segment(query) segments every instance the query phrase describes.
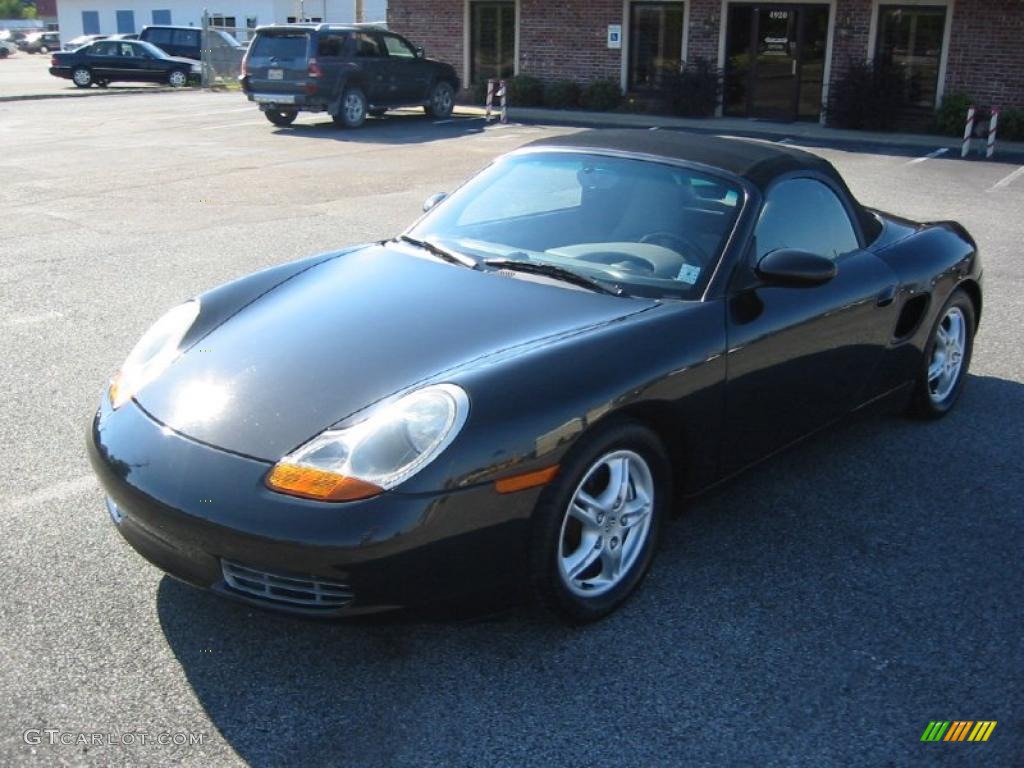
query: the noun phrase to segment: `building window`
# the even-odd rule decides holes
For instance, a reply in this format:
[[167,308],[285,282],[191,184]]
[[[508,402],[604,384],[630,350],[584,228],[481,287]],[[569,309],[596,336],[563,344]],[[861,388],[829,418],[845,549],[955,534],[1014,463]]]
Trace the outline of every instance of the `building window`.
[[131,33],[135,33],[134,14],[133,10],[117,10],[116,14],[117,32],[121,34]]
[[515,45],[516,11],[514,2],[470,2],[470,82],[475,83],[493,78],[499,79],[512,77],[515,73]]
[[152,23],[156,25],[169,25],[172,23],[171,18],[171,10],[152,10]]
[[677,74],[681,70],[684,15],[684,4],[680,2],[635,2],[630,5],[628,86],[632,90],[656,89],[662,86],[667,75]]
[[82,20],[83,34],[90,35],[100,34],[99,16],[98,11],[82,11]]
[[879,8],[878,30],[878,42],[876,48],[876,57],[881,64],[894,67],[899,71],[902,78],[904,101],[908,107],[930,110],[936,106],[936,100],[946,18],[946,8],[926,6],[894,6],[884,5]]
[[210,15],[210,25],[216,27],[223,27],[232,28],[236,27],[236,18],[232,16],[226,16],[219,14]]

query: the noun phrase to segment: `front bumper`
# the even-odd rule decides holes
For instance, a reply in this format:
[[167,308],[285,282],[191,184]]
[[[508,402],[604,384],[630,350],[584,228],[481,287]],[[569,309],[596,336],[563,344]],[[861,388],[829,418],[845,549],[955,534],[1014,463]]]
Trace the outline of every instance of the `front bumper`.
[[[143,557],[178,579],[262,607],[307,615],[340,616],[425,604],[515,585],[526,553],[529,520],[540,489],[499,496],[489,484],[433,494],[386,493],[363,501],[338,504],[299,499],[272,492],[263,483],[271,464],[204,445],[162,426],[132,402],[113,412],[106,396],[89,429],[88,446],[91,463],[109,497],[108,508],[120,533]],[[317,585],[308,589],[348,590],[347,600],[311,605],[307,601],[280,599],[287,591],[260,593],[252,584],[287,583],[277,579],[297,579]],[[229,583],[233,565],[255,571],[250,582]]]

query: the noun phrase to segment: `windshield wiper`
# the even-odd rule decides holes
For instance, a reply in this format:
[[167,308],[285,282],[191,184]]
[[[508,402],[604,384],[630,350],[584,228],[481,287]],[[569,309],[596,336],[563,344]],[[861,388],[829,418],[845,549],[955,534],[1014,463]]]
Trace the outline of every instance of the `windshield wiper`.
[[422,240],[403,234],[398,237],[397,239],[423,249],[440,258],[446,261],[475,269],[478,263],[473,257],[446,249],[429,240]]
[[620,286],[613,284],[609,287],[600,281],[552,264],[500,258],[485,259],[484,264],[501,269],[506,269],[551,277],[568,283],[587,288],[596,292],[611,295],[622,295],[623,291]]

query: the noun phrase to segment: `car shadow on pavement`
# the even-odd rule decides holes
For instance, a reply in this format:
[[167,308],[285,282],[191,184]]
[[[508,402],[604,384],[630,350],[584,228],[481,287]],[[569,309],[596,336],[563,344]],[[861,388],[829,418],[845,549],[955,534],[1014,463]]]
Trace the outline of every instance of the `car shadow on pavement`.
[[318,115],[311,121],[299,121],[287,127],[273,129],[274,134],[284,137],[316,138],[354,143],[389,144],[417,144],[466,136],[481,133],[486,129],[484,118],[458,116],[439,121],[417,112],[398,112],[376,118],[370,117],[359,129],[348,129],[337,127],[330,118]]
[[[1024,587],[1021,569],[1024,423],[1006,414],[1024,412],[1024,384],[988,376],[971,376],[957,410],[938,422],[916,422],[889,415],[861,420],[786,452],[690,507],[667,529],[662,552],[643,588],[618,614],[588,628],[568,629],[534,608],[522,607],[474,621],[407,617],[340,623],[302,621],[250,609],[164,578],[158,587],[157,610],[167,641],[215,728],[250,765],[467,765],[842,764],[887,765],[935,764],[918,743],[922,728],[935,717],[1008,717],[1023,685],[1018,601]],[[1009,762],[1013,739],[985,745],[988,763]]]

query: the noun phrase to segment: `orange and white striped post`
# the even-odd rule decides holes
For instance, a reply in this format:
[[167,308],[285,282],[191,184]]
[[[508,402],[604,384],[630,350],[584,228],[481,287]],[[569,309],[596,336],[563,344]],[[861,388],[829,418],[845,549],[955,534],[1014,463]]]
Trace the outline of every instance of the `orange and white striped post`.
[[993,107],[992,109],[987,140],[986,159],[992,159],[994,155],[997,131],[999,112],[999,108]]
[[493,79],[488,79],[487,84],[485,107],[485,122],[490,122],[492,115],[492,106],[493,104],[495,80]]
[[974,129],[975,115],[975,106],[970,106],[968,110],[963,137],[961,158],[965,158],[969,155],[971,138]]

